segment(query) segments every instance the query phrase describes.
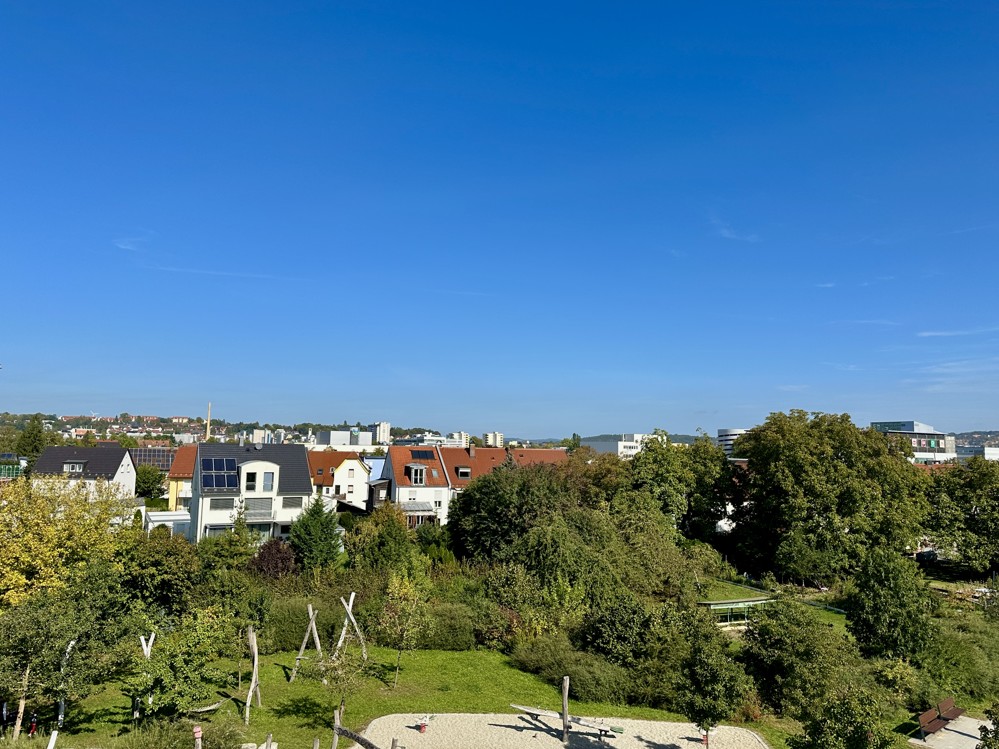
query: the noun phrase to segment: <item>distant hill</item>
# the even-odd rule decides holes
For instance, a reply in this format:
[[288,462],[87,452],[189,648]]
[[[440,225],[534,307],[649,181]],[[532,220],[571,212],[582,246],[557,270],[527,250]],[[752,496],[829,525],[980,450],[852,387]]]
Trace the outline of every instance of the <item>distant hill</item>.
[[957,444],[994,447],[999,445],[999,430],[987,430],[985,431],[976,431],[957,433],[952,433],[956,440]]

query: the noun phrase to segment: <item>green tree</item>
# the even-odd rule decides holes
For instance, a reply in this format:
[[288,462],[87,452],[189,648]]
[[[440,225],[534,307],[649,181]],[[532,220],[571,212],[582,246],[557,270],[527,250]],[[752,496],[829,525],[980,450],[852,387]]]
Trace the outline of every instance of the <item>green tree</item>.
[[741,436],[735,446],[737,455],[748,459],[748,469],[738,482],[736,525],[732,535],[744,565],[757,572],[775,571],[781,577],[820,584],[851,573],[868,548],[904,549],[915,542],[927,510],[925,494],[928,478],[908,462],[906,446],[876,431],[856,428],[848,416],[793,411],[771,414],[764,424]]
[[981,573],[999,568],[999,463],[976,456],[963,465],[956,465],[945,470],[935,472],[933,476],[933,513],[929,526],[935,539],[941,547],[956,547],[961,558],[972,570]]
[[247,526],[244,514],[240,511],[235,515],[233,527],[230,531],[214,536],[205,537],[197,544],[197,552],[203,567],[208,572],[219,570],[243,570],[257,551],[256,539]]
[[741,666],[730,658],[725,651],[725,643],[715,630],[694,636],[689,654],[682,664],[681,670],[686,693],[682,701],[684,713],[696,724],[703,729],[708,730],[731,716],[747,697],[750,689],[750,682]]
[[133,673],[125,682],[124,691],[135,700],[149,706],[147,716],[173,716],[202,706],[226,680],[226,674],[215,665],[220,655],[225,653],[232,629],[230,617],[214,608],[208,608],[184,617],[176,628],[157,637],[149,660],[136,653]]
[[127,532],[121,536],[119,559],[123,572],[123,585],[139,600],[154,610],[173,616],[178,616],[188,611],[193,590],[200,578],[202,567],[196,548],[183,536],[173,535],[163,526],[154,529],[147,535],[138,528]]
[[65,587],[73,571],[84,567],[94,559],[111,559],[115,544],[114,526],[129,515],[125,501],[115,485],[99,482],[92,495],[82,483],[72,484],[62,477],[31,478],[22,477],[3,486],[0,492],[0,605],[16,604],[43,589]]
[[850,691],[824,704],[820,711],[805,721],[804,736],[792,737],[788,744],[792,749],[890,749],[896,745],[894,738],[880,723],[872,706],[875,702],[873,696],[857,691]]
[[688,495],[694,485],[694,476],[690,466],[687,446],[673,445],[667,432],[657,429],[654,434],[646,438],[640,451],[632,458],[631,468],[635,489],[648,490],[660,504],[664,513],[673,519],[674,524],[678,524],[688,510]]
[[148,464],[141,464],[136,469],[135,493],[137,497],[150,498],[158,498],[162,497],[164,490],[165,474],[155,466]]
[[518,467],[509,462],[476,479],[450,504],[448,526],[455,552],[460,557],[482,560],[492,560],[536,526],[547,522],[560,511],[579,504],[578,495],[557,470],[545,465]]
[[28,458],[28,473],[33,468],[34,464],[46,446],[47,442],[41,413],[36,413],[29,420],[16,441],[16,451],[19,456]]
[[345,540],[351,566],[359,569],[378,570],[395,570],[415,577],[422,573],[421,557],[412,533],[408,528],[405,516],[397,506],[387,504],[372,513],[369,517],[356,522]]
[[322,497],[316,497],[292,525],[289,536],[289,543],[294,551],[297,562],[304,570],[308,570],[338,565],[342,562],[343,545],[338,529],[338,514],[332,509],[326,510]]
[[126,434],[122,433],[115,438],[119,445],[124,448],[137,448],[139,444],[137,439]]
[[907,659],[918,653],[928,642],[933,631],[930,616],[934,601],[915,562],[887,549],[875,549],[868,554],[853,579],[853,588],[846,600],[847,628],[856,640],[862,653],[869,656],[880,656]]
[[686,537],[708,541],[716,536],[717,523],[727,516],[727,506],[731,499],[732,473],[726,454],[708,435],[701,433],[687,449],[683,456],[688,466],[692,480],[688,490],[687,510],[682,519],[681,529]]
[[770,604],[751,610],[741,655],[764,703],[779,713],[785,713],[796,717],[810,712],[819,704],[829,688],[836,666],[840,662],[842,645],[838,637],[825,625],[819,622],[805,605],[786,599],[780,599]]

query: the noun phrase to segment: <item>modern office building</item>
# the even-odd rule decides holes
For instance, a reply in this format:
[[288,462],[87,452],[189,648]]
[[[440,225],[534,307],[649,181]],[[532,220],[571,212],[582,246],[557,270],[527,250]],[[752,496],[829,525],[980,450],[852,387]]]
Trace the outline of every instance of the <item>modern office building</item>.
[[497,432],[492,432],[488,433],[484,433],[482,437],[484,446],[489,447],[500,448],[504,447],[505,441],[504,434]]
[[929,425],[914,421],[871,422],[871,428],[879,432],[900,436],[910,442],[914,453],[913,459],[915,463],[929,464],[942,463],[957,459],[958,455],[954,437],[938,431]]
[[384,422],[377,422],[373,425],[372,430],[373,440],[375,444],[382,445],[387,445],[391,443],[391,423],[382,421]]
[[717,445],[722,448],[725,453],[726,457],[732,457],[735,441],[749,430],[740,428],[717,429]]

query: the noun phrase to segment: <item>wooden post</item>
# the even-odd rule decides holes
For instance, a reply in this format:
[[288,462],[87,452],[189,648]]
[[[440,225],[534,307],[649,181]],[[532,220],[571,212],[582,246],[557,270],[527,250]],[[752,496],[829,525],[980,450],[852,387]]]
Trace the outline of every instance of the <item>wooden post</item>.
[[569,719],[568,706],[569,684],[569,676],[564,676],[562,683],[562,712],[563,732],[562,737],[563,743],[568,743],[569,739]]
[[362,659],[366,661],[367,659],[367,651],[365,641],[360,629],[352,613],[352,603],[350,606],[341,596],[340,600],[346,611],[346,615],[358,637],[362,648]]
[[256,636],[252,625],[249,625],[247,632],[248,640],[253,662],[250,686],[246,698],[244,717],[244,724],[249,725],[250,709],[254,694],[256,694],[258,707],[262,705],[259,684],[259,654],[257,644]]
[[337,749],[338,745],[340,724],[341,718],[339,709],[334,709],[334,733],[332,742],[331,749]]
[[200,725],[196,725],[193,727],[194,745],[194,749],[202,749],[202,729]]
[[314,610],[311,603],[306,607],[309,615],[309,620],[305,634],[297,656],[289,682],[294,682],[300,662],[304,658],[304,653],[311,635],[313,637],[321,658],[321,649],[315,624],[315,620],[318,612]]
[[271,749],[272,745],[272,738],[273,734],[268,732],[265,744],[265,749]]
[[58,730],[53,730],[50,736],[49,743],[48,741],[47,749],[54,749],[56,742],[58,734]]
[[398,739],[393,737],[391,745],[391,749],[398,749]]
[[22,725],[25,707],[29,680],[30,666],[25,667],[22,683],[20,696],[18,702],[18,710],[12,734],[12,740],[16,741],[19,737]]
[[320,747],[320,738],[316,737],[313,742],[313,749],[319,749]]

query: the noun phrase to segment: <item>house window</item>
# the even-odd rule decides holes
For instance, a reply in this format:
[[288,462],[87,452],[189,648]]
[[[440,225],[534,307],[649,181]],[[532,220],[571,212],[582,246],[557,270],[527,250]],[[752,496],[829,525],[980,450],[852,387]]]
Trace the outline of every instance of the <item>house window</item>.
[[414,491],[410,490],[409,493],[408,499],[410,500],[414,500],[418,497],[416,491]]
[[354,490],[354,486],[353,485],[349,485],[348,484],[347,491],[348,494],[352,494]]
[[302,509],[303,505],[303,497],[285,497],[282,501],[282,505],[283,509]]
[[232,511],[234,508],[234,498],[211,498],[209,501],[209,509],[212,511]]
[[274,477],[274,472],[265,472],[263,480],[263,491],[268,492],[273,491]]
[[442,506],[442,501],[438,500],[434,500],[434,505],[436,509],[440,509]]
[[64,464],[64,472],[71,473],[79,473],[83,472],[84,463],[76,463],[68,463]]
[[432,477],[436,479],[437,477],[438,479],[438,473],[437,469],[432,468],[431,471]]
[[471,479],[471,471],[470,467],[458,467],[456,470],[458,479]]
[[334,492],[335,495],[340,495],[341,493],[341,485],[335,485]]
[[349,478],[353,478],[355,469],[354,468],[350,468],[349,470],[348,468],[348,476]]
[[257,476],[256,472],[247,472],[246,477],[245,491],[256,491],[256,484]]
[[425,484],[425,468],[421,467],[414,467],[411,470],[411,483],[416,486],[421,486]]
[[323,475],[323,468],[319,467],[321,468],[317,468],[317,472],[316,470],[317,475]]

